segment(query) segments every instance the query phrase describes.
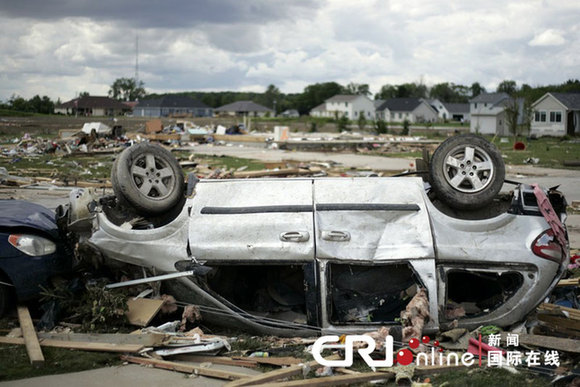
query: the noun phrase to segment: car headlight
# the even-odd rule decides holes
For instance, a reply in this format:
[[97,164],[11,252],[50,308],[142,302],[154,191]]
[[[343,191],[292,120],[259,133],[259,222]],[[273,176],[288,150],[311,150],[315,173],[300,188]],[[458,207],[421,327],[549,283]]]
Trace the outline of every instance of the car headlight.
[[8,240],[10,244],[22,252],[30,256],[41,256],[51,254],[56,251],[56,247],[55,243],[50,240],[40,236],[25,234],[13,234],[9,236]]

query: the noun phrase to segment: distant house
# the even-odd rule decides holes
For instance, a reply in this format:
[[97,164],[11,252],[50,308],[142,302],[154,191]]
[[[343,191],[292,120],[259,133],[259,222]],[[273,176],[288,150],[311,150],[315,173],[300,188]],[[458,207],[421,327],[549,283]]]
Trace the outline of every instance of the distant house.
[[534,115],[531,124],[531,134],[539,136],[550,135],[555,136],[572,135],[580,133],[580,93],[551,93],[549,92],[532,104]]
[[274,115],[274,111],[271,109],[256,103],[252,101],[239,101],[219,107],[214,110],[217,115],[222,116],[242,116],[259,117],[263,117],[269,115]]
[[120,115],[131,111],[130,107],[122,102],[108,97],[100,96],[83,96],[63,103],[55,107],[55,113],[60,114],[86,116],[111,116]]
[[484,93],[470,100],[470,114],[471,118],[470,127],[470,132],[485,134],[494,134],[505,135],[509,134],[506,122],[505,106],[511,101],[511,97],[506,93]]
[[317,106],[310,110],[309,115],[313,117],[327,117],[334,118],[334,116],[333,112],[327,111],[326,106],[326,102],[323,102],[323,103]]
[[425,103],[426,102],[437,111],[438,115],[438,116],[441,120],[445,120],[449,119],[450,115],[444,103],[442,102],[438,99],[425,99]]
[[386,101],[382,99],[374,99],[373,102],[375,110],[375,119],[382,120],[387,120],[388,117],[384,117],[384,111],[380,110],[379,109],[384,102]]
[[280,114],[279,116],[287,118],[298,118],[300,115],[298,111],[294,109],[288,109],[281,113]]
[[470,105],[467,103],[456,103],[442,102],[438,99],[429,99],[424,101],[428,102],[436,111],[437,109],[439,119],[443,121],[447,121],[470,122]]
[[202,102],[186,96],[178,95],[167,95],[162,98],[138,101],[139,102],[133,111],[133,115],[139,117],[157,117],[180,116],[205,117],[213,117],[213,109]]
[[310,111],[310,115],[316,117],[330,117],[332,118],[345,116],[347,118],[351,120],[358,120],[361,115],[366,119],[372,120],[375,116],[374,102],[364,95],[336,95],[326,100],[323,104],[322,104],[314,108]]
[[419,98],[392,98],[386,100],[377,108],[376,115],[382,119],[391,122],[402,122],[407,120],[411,123],[432,122],[436,122],[438,119],[438,112],[428,103],[424,100]]
[[443,103],[444,107],[447,113],[447,117],[443,118],[451,121],[468,122],[470,121],[470,103]]

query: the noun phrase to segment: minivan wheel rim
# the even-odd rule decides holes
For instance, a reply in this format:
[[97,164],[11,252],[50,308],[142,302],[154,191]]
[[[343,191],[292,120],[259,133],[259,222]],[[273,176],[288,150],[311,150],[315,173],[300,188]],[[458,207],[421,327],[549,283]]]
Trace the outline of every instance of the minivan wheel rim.
[[132,180],[139,192],[148,198],[159,200],[163,199],[171,195],[173,189],[175,184],[175,177],[172,169],[166,161],[152,154],[146,154],[135,159],[131,165],[131,174]]
[[488,187],[492,182],[495,170],[492,159],[488,153],[480,147],[469,145],[463,145],[452,149],[447,153],[443,167],[444,176],[448,184],[455,190],[466,193],[476,193],[481,191]]

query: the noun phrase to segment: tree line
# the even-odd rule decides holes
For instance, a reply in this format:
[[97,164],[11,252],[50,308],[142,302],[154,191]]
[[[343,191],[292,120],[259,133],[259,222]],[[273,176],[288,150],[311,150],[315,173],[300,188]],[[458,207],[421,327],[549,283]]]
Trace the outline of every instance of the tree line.
[[[352,82],[346,85],[342,85],[336,82],[324,82],[309,85],[305,87],[302,93],[282,93],[278,87],[272,84],[267,87],[264,92],[237,92],[233,91],[213,92],[203,92],[195,91],[176,93],[174,94],[184,95],[201,101],[207,105],[214,108],[238,101],[249,100],[273,109],[278,113],[291,109],[297,110],[301,115],[308,114],[310,110],[321,104],[327,99],[337,94],[364,95],[370,98],[379,99],[402,98],[408,97],[438,99],[446,103],[466,103],[472,98],[488,91],[477,81],[468,86],[446,82],[436,84],[430,87],[421,82],[417,82],[397,84],[385,84],[373,97],[370,91],[369,85]],[[505,92],[514,97],[523,98],[530,104],[538,99],[547,92],[580,92],[580,81],[576,79],[571,79],[561,84],[534,87],[527,84],[518,85],[514,80],[503,80],[496,89],[489,92]],[[123,101],[128,101],[159,98],[167,94],[147,94],[143,82],[130,78],[119,78],[110,86],[109,97]],[[28,100],[14,94],[6,103],[0,103],[0,108],[14,111],[47,114],[53,114],[55,106],[60,105],[60,99],[54,102],[47,96],[41,97],[37,95]],[[89,92],[80,92],[79,96],[88,96]]]

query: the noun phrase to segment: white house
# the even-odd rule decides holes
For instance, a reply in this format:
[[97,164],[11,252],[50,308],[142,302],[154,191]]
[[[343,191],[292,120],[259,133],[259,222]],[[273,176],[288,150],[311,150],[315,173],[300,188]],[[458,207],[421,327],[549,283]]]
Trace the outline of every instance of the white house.
[[437,111],[439,119],[442,121],[447,121],[470,122],[470,115],[469,113],[470,107],[468,103],[457,103],[443,102],[438,99],[426,99],[425,101],[428,103]]
[[371,120],[375,118],[375,109],[373,101],[363,95],[336,95],[326,100],[323,104],[322,104],[314,108],[310,111],[310,116],[321,117],[340,117],[344,116],[351,120],[358,120],[361,115],[366,119]]
[[531,134],[538,136],[550,135],[555,136],[572,135],[580,133],[580,93],[551,93],[549,92],[533,103],[534,116],[531,123]]
[[495,134],[506,135],[508,131],[506,121],[505,107],[510,101],[510,96],[506,93],[484,93],[470,100],[470,132],[485,134]]
[[391,122],[402,122],[407,119],[410,123],[435,122],[438,120],[438,112],[428,103],[425,100],[417,98],[392,98],[386,100],[376,109],[376,117]]

